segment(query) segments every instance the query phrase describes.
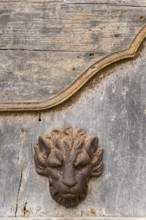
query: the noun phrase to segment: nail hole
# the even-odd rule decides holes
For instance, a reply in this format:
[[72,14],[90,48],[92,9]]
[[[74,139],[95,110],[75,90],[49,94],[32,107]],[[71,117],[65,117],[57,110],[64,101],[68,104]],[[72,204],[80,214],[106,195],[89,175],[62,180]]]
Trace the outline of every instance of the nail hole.
[[41,113],[39,111],[39,117],[38,121],[41,122],[42,121],[41,118]]
[[121,35],[119,34],[118,34],[113,35],[117,38]]
[[23,208],[24,213],[26,213],[26,209],[27,203],[26,201]]
[[75,70],[75,67],[73,67],[72,70]]
[[27,208],[27,202],[25,202],[23,209],[24,216],[27,214],[25,213],[29,213],[29,210]]
[[142,15],[140,16],[139,17],[140,20],[144,20],[145,16]]
[[94,56],[94,53],[89,53],[90,58],[91,57]]
[[24,131],[23,127],[21,130],[22,134]]

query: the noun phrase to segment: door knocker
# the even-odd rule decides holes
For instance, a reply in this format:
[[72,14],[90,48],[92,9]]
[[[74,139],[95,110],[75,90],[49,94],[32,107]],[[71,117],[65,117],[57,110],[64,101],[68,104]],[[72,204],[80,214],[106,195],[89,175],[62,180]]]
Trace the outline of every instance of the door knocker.
[[65,128],[61,130],[53,130],[50,134],[44,135],[39,137],[38,141],[38,145],[35,146],[35,153],[34,157],[36,168],[37,173],[41,175],[47,176],[49,179],[50,194],[55,201],[61,205],[65,206],[67,208],[73,207],[77,205],[84,200],[87,194],[88,188],[88,182],[91,177],[97,177],[101,175],[103,170],[103,165],[102,161],[103,153],[103,149],[99,148],[98,143],[98,138],[94,136],[90,136],[86,134],[83,130],[79,129]]

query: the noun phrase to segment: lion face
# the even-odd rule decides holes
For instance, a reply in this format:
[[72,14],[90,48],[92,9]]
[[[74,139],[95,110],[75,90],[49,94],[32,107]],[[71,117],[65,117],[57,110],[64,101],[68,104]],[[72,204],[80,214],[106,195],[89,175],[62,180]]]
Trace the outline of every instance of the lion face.
[[39,137],[38,145],[35,146],[35,153],[34,157],[36,166],[36,170],[38,174],[47,176],[49,178],[50,190],[51,195],[54,200],[67,208],[75,206],[83,200],[84,200],[87,194],[88,186],[89,179],[94,176],[98,176],[101,175],[103,168],[102,160],[103,150],[98,147],[98,141],[97,137],[89,136],[85,134],[83,130],[79,129],[66,128],[61,130],[53,130],[50,135],[45,135]]

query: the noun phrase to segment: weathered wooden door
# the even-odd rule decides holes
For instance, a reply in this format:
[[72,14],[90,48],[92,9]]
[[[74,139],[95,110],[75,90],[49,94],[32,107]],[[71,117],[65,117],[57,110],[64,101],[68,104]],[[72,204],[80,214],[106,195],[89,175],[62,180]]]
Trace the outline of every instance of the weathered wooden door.
[[52,1],[48,0],[6,1],[0,0],[0,219],[15,219],[15,217],[21,217],[34,219],[35,217],[48,219],[60,217],[75,217],[79,218],[92,217],[112,219],[113,216],[121,218],[146,217],[146,85],[146,46],[145,42],[146,30],[146,0],[128,0],[89,0],[64,0]]

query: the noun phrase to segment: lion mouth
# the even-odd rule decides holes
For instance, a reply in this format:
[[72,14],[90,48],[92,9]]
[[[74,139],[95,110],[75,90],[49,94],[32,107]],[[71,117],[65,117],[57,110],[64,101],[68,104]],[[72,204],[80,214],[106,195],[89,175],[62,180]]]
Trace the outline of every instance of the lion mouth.
[[61,196],[66,199],[73,199],[77,197],[78,197],[79,194],[67,193],[61,193]]
[[87,194],[87,188],[88,190],[87,184],[84,191],[85,192],[79,193],[71,192],[69,191],[65,193],[61,192],[59,192],[50,182],[50,192],[52,197],[55,201],[61,205],[65,206],[67,208],[73,207],[80,203],[80,202],[84,200]]

